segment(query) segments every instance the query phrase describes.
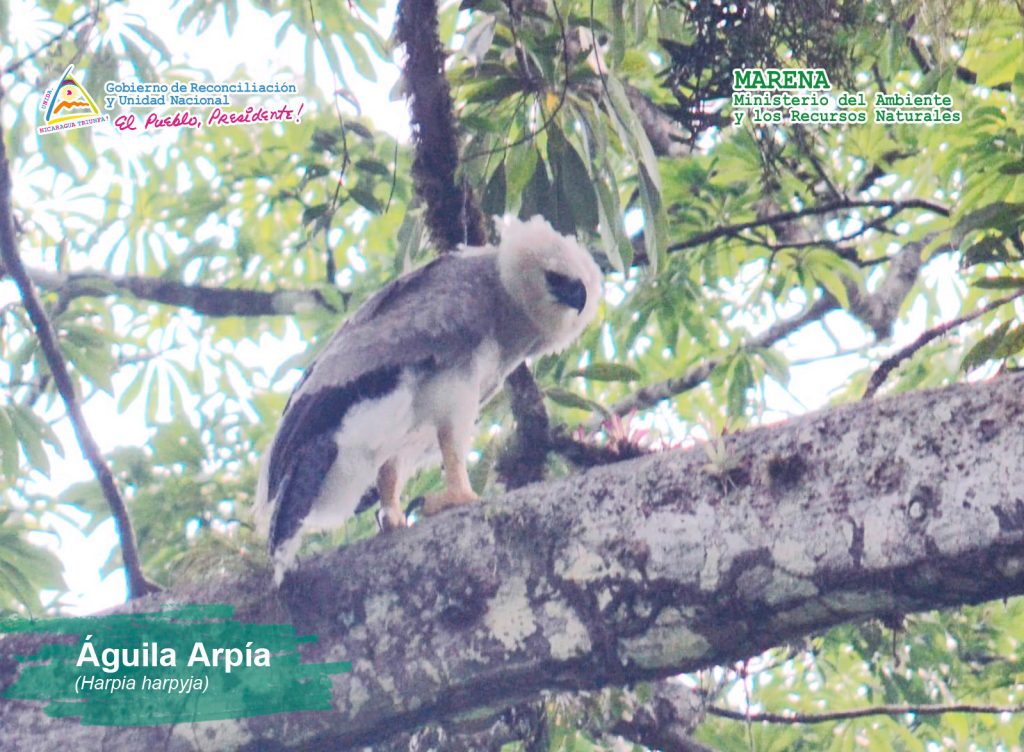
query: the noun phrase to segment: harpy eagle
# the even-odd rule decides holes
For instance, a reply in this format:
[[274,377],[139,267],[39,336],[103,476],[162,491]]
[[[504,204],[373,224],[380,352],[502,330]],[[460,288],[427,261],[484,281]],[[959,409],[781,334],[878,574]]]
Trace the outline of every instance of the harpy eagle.
[[465,461],[480,408],[500,387],[506,376],[528,357],[559,351],[572,342],[595,316],[601,292],[601,273],[587,250],[537,216],[525,222],[512,218],[503,219],[498,246],[463,247],[399,278],[372,296],[339,328],[306,371],[286,404],[282,420],[262,465],[256,498],[256,518],[267,537],[277,583],[294,563],[303,533],[339,527],[353,514],[362,497],[376,484],[381,506],[381,526],[388,530],[406,525],[398,500],[405,481],[418,469],[441,458],[446,490],[425,500],[425,513],[430,514],[477,499],[470,487]]

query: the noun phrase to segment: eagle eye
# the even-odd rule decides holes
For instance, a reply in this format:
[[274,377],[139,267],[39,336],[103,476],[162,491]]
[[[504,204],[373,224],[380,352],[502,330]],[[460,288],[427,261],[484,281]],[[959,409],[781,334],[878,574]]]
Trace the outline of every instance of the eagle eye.
[[587,292],[583,283],[578,279],[550,270],[544,272],[547,286],[553,297],[560,303],[574,309],[578,312],[582,312],[587,300]]

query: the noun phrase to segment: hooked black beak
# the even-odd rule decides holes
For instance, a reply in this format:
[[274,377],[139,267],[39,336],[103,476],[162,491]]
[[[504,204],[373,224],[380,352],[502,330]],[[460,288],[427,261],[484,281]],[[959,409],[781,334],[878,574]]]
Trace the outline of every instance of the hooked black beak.
[[558,302],[572,308],[581,313],[587,302],[587,291],[581,280],[551,271],[545,271],[545,278],[549,291]]

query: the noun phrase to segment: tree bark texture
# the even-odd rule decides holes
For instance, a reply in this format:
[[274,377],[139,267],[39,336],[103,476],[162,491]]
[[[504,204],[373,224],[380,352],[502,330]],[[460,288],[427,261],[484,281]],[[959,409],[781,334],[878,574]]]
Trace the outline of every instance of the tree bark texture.
[[[43,750],[102,741],[108,749],[343,749],[376,743],[427,722],[482,708],[503,708],[546,689],[568,690],[627,684],[732,661],[843,622],[984,601],[1024,593],[1024,374],[981,383],[862,402],[726,438],[727,456],[710,463],[703,448],[655,454],[528,487],[305,561],[275,593],[268,571],[196,584],[186,591],[159,594],[122,608],[145,612],[166,603],[235,603],[242,620],[293,623],[299,631],[320,636],[306,651],[307,661],[351,660],[354,672],[333,676],[334,712],[265,716],[235,721],[148,728],[90,728],[45,717],[36,703],[0,700],[6,748]],[[0,689],[11,681],[32,637],[0,638]]]

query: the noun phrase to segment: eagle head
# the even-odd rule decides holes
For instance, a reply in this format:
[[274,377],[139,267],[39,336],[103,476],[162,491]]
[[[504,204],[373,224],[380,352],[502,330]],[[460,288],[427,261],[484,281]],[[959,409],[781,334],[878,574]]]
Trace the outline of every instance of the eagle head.
[[542,336],[543,342],[535,353],[539,355],[562,350],[581,333],[595,316],[601,296],[601,272],[588,251],[573,238],[558,233],[539,215],[525,221],[506,215],[499,224],[501,238],[498,248],[498,263],[501,281],[510,296],[523,310]]

